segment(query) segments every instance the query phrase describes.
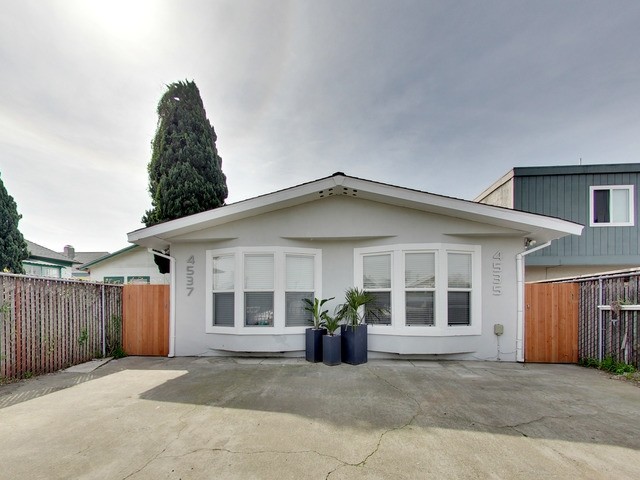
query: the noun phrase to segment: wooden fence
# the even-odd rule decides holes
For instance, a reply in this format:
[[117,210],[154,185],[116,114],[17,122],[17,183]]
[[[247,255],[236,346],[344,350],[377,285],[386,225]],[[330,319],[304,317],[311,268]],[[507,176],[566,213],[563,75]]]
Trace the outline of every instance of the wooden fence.
[[166,285],[125,285],[123,293],[123,346],[128,355],[167,356],[169,347],[169,305],[170,287]]
[[630,364],[640,369],[640,272],[631,272],[622,274],[612,274],[588,279],[580,280],[580,325],[579,346],[580,358],[591,358],[601,360],[610,357],[617,361]]
[[102,356],[117,348],[121,348],[122,336],[122,286],[101,284],[78,281],[25,276],[0,273],[0,378],[14,379],[52,372]]
[[579,286],[575,283],[547,283],[543,284],[525,284],[525,300],[526,304],[525,319],[525,361],[529,362],[552,363],[578,363],[578,322]]

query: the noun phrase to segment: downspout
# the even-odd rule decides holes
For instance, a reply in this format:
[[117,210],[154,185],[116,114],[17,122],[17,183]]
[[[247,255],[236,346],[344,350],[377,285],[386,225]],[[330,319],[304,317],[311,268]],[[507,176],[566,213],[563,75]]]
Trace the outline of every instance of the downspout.
[[168,357],[173,358],[175,355],[175,341],[176,333],[175,310],[175,298],[176,294],[175,285],[176,276],[175,259],[174,257],[156,251],[151,248],[147,248],[148,252],[166,259],[170,260],[170,299],[169,322],[169,350]]
[[524,280],[525,276],[524,261],[524,256],[547,247],[551,244],[551,240],[539,246],[521,252],[516,255],[517,298],[517,308],[516,343],[516,362],[524,362],[524,305],[525,301],[524,294]]

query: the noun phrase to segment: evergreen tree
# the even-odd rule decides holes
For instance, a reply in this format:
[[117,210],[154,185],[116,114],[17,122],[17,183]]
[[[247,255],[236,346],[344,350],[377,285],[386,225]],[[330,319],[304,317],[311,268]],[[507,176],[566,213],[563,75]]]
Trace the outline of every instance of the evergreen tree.
[[18,223],[21,218],[17,211],[17,206],[12,196],[9,195],[0,177],[0,271],[7,271],[13,273],[24,273],[24,269],[22,263],[29,255],[24,237],[18,229]]
[[193,81],[171,83],[158,104],[158,125],[152,145],[152,158],[148,165],[149,179],[149,189],[152,199],[152,208],[146,212],[142,220],[147,226],[216,208],[223,205],[228,193],[226,183],[226,178],[221,168],[221,158],[218,154],[215,142],[217,138],[213,127],[208,120],[198,88]]

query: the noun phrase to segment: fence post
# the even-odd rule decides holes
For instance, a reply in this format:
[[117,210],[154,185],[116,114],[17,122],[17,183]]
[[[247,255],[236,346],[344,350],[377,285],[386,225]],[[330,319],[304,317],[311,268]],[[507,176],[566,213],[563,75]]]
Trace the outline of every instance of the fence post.
[[[603,359],[603,345],[604,337],[603,333],[604,325],[603,317],[605,313],[600,309],[598,312],[598,360],[601,362]],[[599,277],[599,299],[600,305],[604,305],[603,279]]]
[[105,310],[105,288],[104,283],[101,287],[101,316],[102,338],[101,337],[102,345],[102,358],[106,357],[106,333]]

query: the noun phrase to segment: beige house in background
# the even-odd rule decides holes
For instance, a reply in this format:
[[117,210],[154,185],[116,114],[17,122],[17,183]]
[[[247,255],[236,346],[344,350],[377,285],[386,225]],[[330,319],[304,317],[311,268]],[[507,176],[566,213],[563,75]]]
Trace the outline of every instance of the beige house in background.
[[160,274],[157,266],[154,261],[153,254],[149,253],[146,248],[143,248],[136,245],[132,245],[118,251],[82,265],[79,269],[88,273],[90,281],[125,284],[137,283],[154,284],[168,284],[170,280],[170,274]]

